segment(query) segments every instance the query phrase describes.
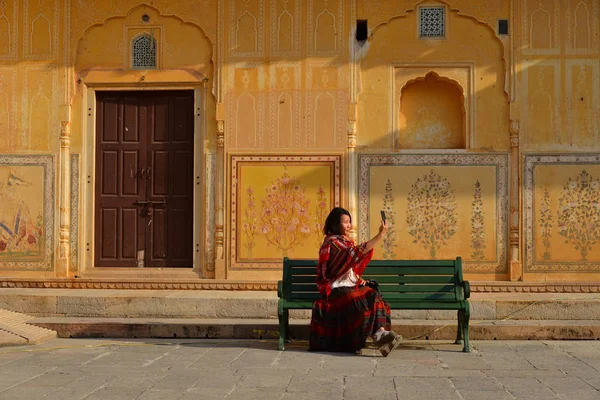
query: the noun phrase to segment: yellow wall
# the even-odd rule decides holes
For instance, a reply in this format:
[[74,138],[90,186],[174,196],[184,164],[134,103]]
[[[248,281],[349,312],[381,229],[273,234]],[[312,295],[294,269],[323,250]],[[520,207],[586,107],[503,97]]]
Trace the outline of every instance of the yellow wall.
[[[65,226],[66,182],[71,166],[64,163],[65,145],[71,154],[80,154],[80,209],[74,209],[81,229],[92,204],[84,189],[93,176],[90,164],[93,106],[88,97],[97,88],[134,89],[197,88],[204,99],[198,110],[203,116],[200,164],[204,171],[216,156],[215,173],[205,179],[197,207],[205,212],[210,227],[220,228],[219,217],[222,206],[224,241],[221,254],[219,241],[207,234],[206,251],[222,260],[220,273],[201,268],[197,276],[262,279],[276,279],[279,275],[277,263],[242,271],[233,269],[232,246],[245,246],[232,240],[231,157],[242,154],[253,156],[314,155],[339,158],[338,170],[328,184],[338,188],[339,201],[357,214],[359,201],[366,200],[375,211],[382,201],[387,177],[380,174],[372,183],[380,186],[378,197],[361,199],[358,191],[363,179],[357,174],[359,154],[507,154],[510,158],[505,192],[518,196],[495,198],[511,206],[487,224],[485,237],[497,236],[497,218],[509,221],[511,232],[521,236],[511,244],[517,255],[504,256],[506,274],[475,275],[481,280],[506,280],[511,276],[528,281],[597,281],[600,262],[595,255],[600,241],[581,264],[581,250],[558,241],[558,230],[545,242],[537,232],[546,189],[554,202],[550,209],[556,222],[561,190],[584,170],[599,179],[600,127],[600,0],[460,0],[438,1],[394,0],[156,0],[150,5],[141,1],[8,0],[0,2],[0,171],[17,170],[23,177],[34,176],[39,166],[47,166],[52,187],[40,182],[26,188],[45,200],[28,206],[31,211],[50,205],[60,212],[44,214],[44,225],[52,229],[53,265],[15,264],[0,253],[0,271],[15,275],[63,276],[94,270],[91,265],[80,265],[76,271],[61,272],[60,236],[71,229]],[[472,240],[469,218],[474,182],[486,176],[480,163],[466,166],[468,183],[452,182],[459,203],[459,228],[443,255],[472,251],[463,246]],[[151,33],[157,39],[159,70],[131,70],[129,52],[131,39],[142,33]],[[440,39],[419,38],[419,9],[424,6],[444,6],[446,11],[446,36]],[[308,161],[294,166],[312,191],[320,180],[310,176],[314,168]],[[410,237],[399,233],[396,246],[405,246],[407,257],[427,257],[427,251],[410,247]],[[354,39],[355,20],[368,19],[369,39],[361,44]],[[273,174],[246,181],[259,193],[285,168],[283,164]],[[395,185],[410,186],[425,170],[408,170]],[[510,35],[497,35],[497,19],[509,20]],[[82,254],[85,250],[83,228],[73,240]],[[532,153],[556,154],[564,157],[538,161]],[[483,258],[490,259],[498,244],[490,241]],[[232,217],[239,219],[247,209],[247,199]],[[60,134],[65,122],[70,125],[70,141]],[[494,186],[483,187],[483,198],[491,198]],[[15,214],[5,211],[0,222],[11,222]],[[32,164],[28,167],[13,169],[22,159]],[[320,202],[311,191],[309,198],[313,208]],[[9,196],[7,185],[0,185],[0,196]],[[254,253],[267,260],[267,247]],[[542,256],[551,247],[552,263]],[[577,153],[592,153],[586,160],[577,158]],[[195,221],[203,232],[204,216]],[[51,162],[36,156],[54,156]],[[575,275],[571,263],[578,261]],[[223,126],[223,142],[218,131]]]

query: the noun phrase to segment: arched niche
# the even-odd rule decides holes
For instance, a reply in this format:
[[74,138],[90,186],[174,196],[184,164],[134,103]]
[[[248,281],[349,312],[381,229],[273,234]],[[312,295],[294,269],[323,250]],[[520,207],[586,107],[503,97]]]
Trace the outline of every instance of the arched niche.
[[[509,117],[509,99],[505,87],[505,76],[506,68],[503,45],[490,26],[447,7],[446,18],[447,31],[445,38],[425,39],[419,37],[418,5],[412,9],[374,28],[368,41],[363,47],[360,54],[357,130],[359,141],[357,145],[366,148],[400,148],[398,140],[398,115],[400,104],[400,92],[409,80],[425,77],[430,71],[456,82],[463,90],[465,114],[464,125],[466,149],[492,149],[499,151],[510,149],[508,129]],[[426,4],[448,4],[434,1]]]
[[409,80],[400,90],[399,106],[397,115],[398,131],[398,140],[397,147],[403,149],[466,149],[466,103],[463,89],[457,81],[442,77],[434,72],[430,72],[424,76]]

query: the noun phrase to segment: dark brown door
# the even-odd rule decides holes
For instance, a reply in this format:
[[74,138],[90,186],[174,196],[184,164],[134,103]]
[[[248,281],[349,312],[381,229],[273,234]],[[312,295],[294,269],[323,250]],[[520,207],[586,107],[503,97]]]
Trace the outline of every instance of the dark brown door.
[[193,192],[193,91],[160,91],[155,92],[97,92],[97,123],[96,158],[95,265],[101,267],[192,267]]

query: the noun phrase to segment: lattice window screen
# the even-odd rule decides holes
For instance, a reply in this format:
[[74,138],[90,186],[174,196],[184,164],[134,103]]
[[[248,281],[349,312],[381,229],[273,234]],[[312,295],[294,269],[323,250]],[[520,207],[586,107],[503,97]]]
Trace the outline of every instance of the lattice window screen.
[[132,48],[132,52],[133,68],[156,68],[156,40],[149,35],[143,35],[134,39]]
[[420,37],[445,37],[445,7],[420,7]]

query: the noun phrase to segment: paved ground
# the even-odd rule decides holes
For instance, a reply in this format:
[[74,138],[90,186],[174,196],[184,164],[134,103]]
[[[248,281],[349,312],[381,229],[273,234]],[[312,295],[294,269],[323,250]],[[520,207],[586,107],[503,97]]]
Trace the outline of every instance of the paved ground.
[[361,356],[314,353],[305,351],[306,343],[291,344],[285,352],[277,352],[275,341],[193,340],[118,340],[57,339],[37,346],[4,347],[0,349],[0,399],[161,399],[228,399],[295,399],[420,399],[499,399],[600,399],[600,342],[482,341],[472,342],[474,350],[471,354],[460,353],[460,346],[443,342],[408,342],[386,358],[377,356],[375,350],[368,350]]

